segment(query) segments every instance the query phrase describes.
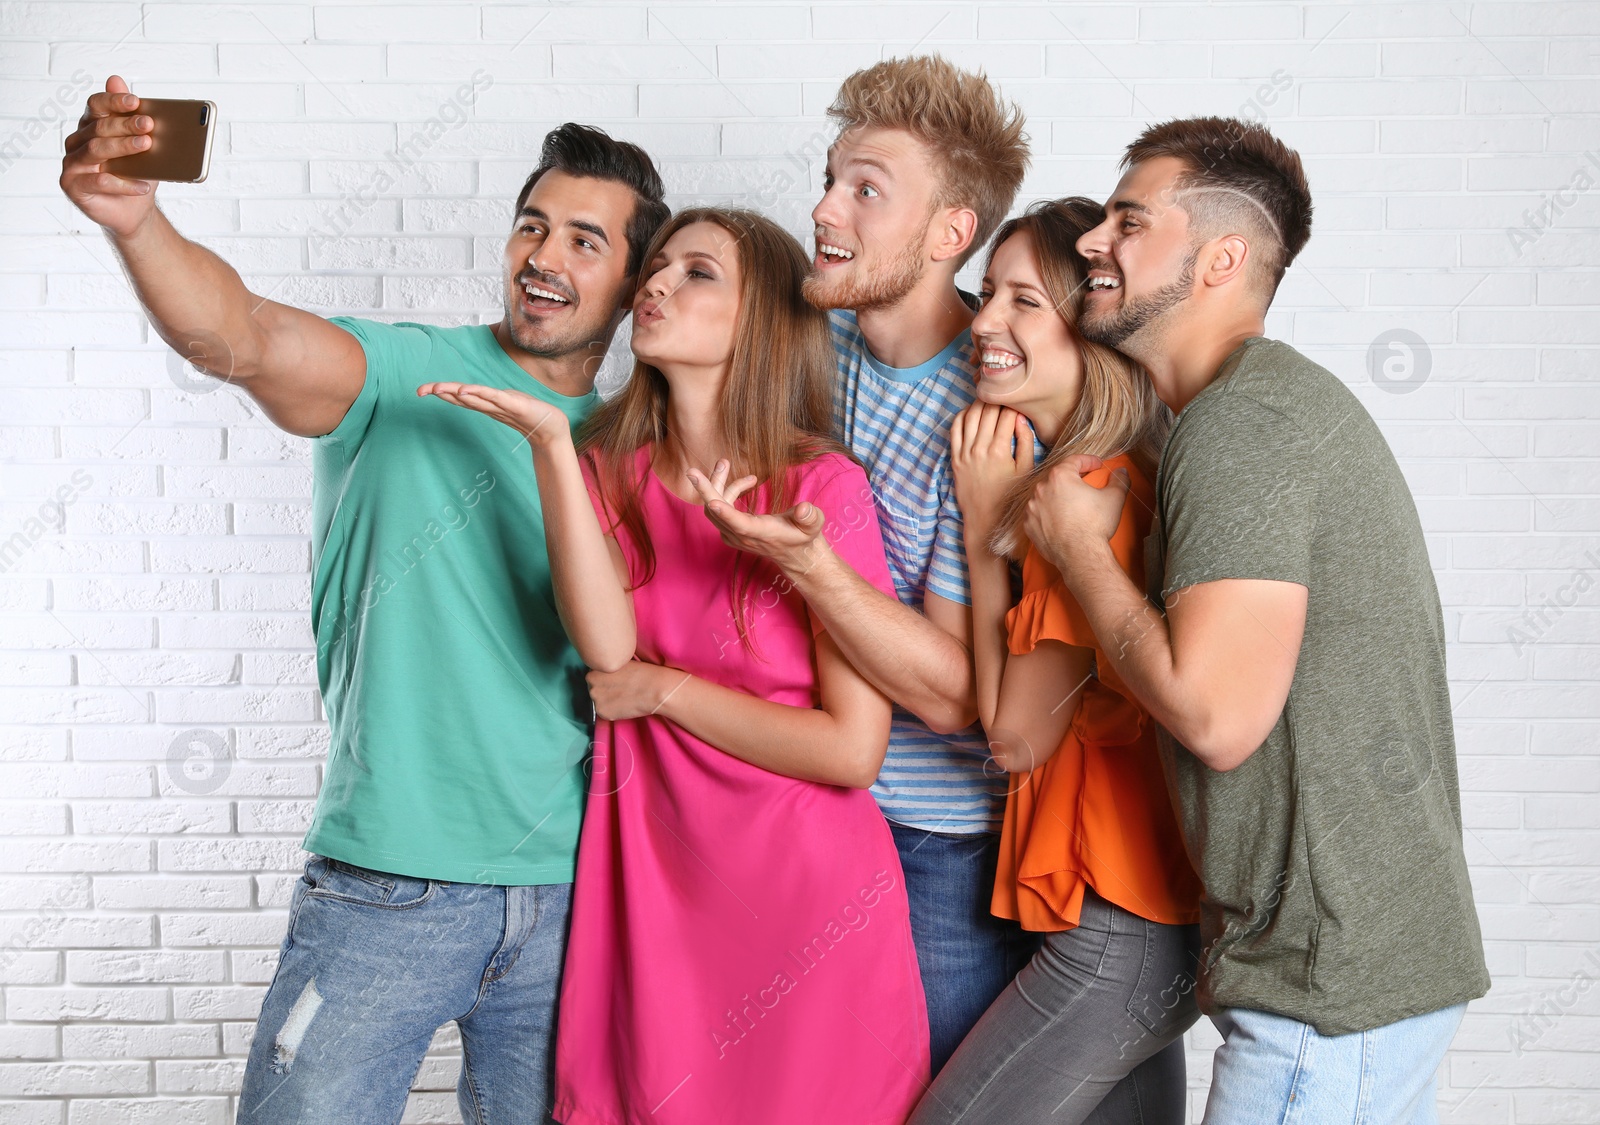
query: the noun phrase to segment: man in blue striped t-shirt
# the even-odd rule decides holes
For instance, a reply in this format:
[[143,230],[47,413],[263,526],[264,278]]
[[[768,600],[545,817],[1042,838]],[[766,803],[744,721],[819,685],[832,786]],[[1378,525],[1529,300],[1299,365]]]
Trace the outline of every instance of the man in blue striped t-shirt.
[[813,212],[817,247],[806,298],[829,312],[840,371],[834,406],[838,434],[868,469],[899,601],[881,596],[829,550],[820,513],[807,504],[781,516],[751,517],[715,501],[706,508],[730,542],[776,561],[856,666],[896,704],[889,751],[874,793],[891,825],[904,867],[913,929],[928,1007],[935,1073],[1035,949],[1029,934],[989,913],[1006,789],[1006,772],[993,767],[976,716],[969,593],[960,512],[955,503],[948,438],[951,419],[974,400],[973,312],[954,282],[961,265],[987,241],[1011,206],[1029,160],[1020,115],[980,76],[961,71],[940,58],[885,61],[847,78],[829,112],[842,129],[829,151],[823,199]]

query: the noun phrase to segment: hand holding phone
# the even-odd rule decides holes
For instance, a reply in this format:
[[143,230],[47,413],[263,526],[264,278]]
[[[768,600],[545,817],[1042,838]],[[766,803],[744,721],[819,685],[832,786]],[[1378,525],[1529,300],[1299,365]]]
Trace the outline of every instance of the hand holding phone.
[[[216,113],[209,103],[140,99],[130,93],[124,79],[114,75],[107,80],[105,91],[91,95],[77,130],[67,138],[60,180],[61,189],[89,218],[118,236],[133,233],[153,213],[155,181],[176,178],[196,183],[205,177]],[[172,123],[172,130],[163,130],[151,106]],[[202,122],[198,106],[208,107]],[[130,165],[122,163],[130,158],[139,158]],[[162,106],[180,106],[177,111]]]
[[203,182],[208,172],[216,110],[213,102],[200,100],[156,99],[139,99],[138,114],[149,120],[151,145],[142,151],[106,161],[105,170],[122,177],[175,182]]

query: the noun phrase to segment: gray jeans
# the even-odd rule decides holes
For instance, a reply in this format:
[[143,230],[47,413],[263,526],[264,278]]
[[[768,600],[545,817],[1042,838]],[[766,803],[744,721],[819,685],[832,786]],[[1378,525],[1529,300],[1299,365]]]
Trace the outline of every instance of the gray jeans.
[[1198,1018],[1194,989],[1199,942],[1197,926],[1153,923],[1118,907],[1088,889],[1077,929],[1047,934],[1043,947],[988,1009],[925,1094],[907,1125],[1027,1125],[1031,1123],[1181,1125],[1185,1115],[1185,1070],[1181,1036]]

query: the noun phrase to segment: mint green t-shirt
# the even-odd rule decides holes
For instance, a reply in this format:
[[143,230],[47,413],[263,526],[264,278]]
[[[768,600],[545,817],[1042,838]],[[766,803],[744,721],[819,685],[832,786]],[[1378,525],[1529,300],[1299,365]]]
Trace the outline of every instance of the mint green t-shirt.
[[583,806],[590,715],[583,664],[565,635],[556,610],[530,450],[519,434],[482,414],[414,393],[426,381],[460,381],[525,391],[557,406],[577,424],[599,404],[597,394],[568,398],[549,389],[514,364],[485,325],[449,328],[334,318],[361,342],[368,363],[365,385],[336,430],[314,440],[312,616],[319,678],[332,739],[314,819],[302,845],[309,851],[379,870],[444,881],[512,885],[570,882]]

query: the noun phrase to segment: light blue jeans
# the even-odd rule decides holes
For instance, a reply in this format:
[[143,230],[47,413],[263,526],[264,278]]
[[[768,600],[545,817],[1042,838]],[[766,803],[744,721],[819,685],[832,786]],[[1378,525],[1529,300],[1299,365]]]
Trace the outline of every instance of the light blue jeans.
[[570,910],[571,885],[508,886],[450,883],[380,872],[314,855],[293,890],[289,924],[278,967],[260,1013],[240,1093],[239,1125],[390,1125],[400,1122],[410,1086],[436,1029],[456,1019],[464,1048],[457,1092],[462,1118],[470,1125],[548,1123],[556,1009]]
[[1290,1018],[1247,1009],[1225,1009],[1211,1018],[1225,1039],[1214,1058],[1212,1082],[1203,1125],[1436,1125],[1435,1075],[1463,1017],[1465,1004],[1402,1020],[1364,1032],[1325,1037],[1310,1026]]

